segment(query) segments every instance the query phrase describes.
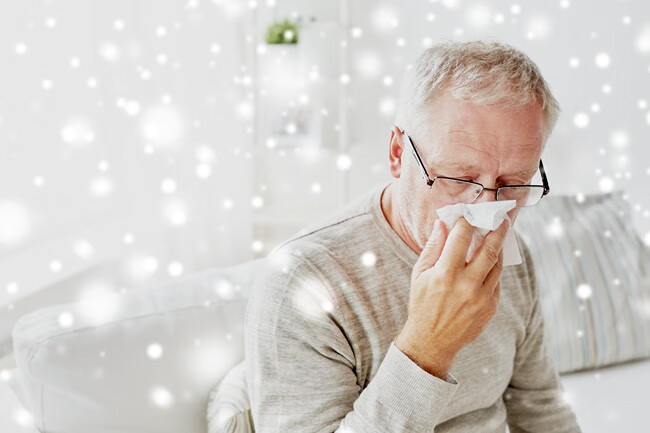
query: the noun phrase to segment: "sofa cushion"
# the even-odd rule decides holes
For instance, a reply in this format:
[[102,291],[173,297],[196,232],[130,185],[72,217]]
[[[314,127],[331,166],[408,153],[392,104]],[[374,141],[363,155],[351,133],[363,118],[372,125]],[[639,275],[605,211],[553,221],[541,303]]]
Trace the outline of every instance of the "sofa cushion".
[[650,250],[641,240],[634,227],[630,207],[621,190],[609,193],[578,196],[550,195],[542,199],[537,206],[521,209],[514,226],[530,249],[535,265],[536,278],[539,285],[546,330],[551,352],[560,373],[582,370],[650,357]]

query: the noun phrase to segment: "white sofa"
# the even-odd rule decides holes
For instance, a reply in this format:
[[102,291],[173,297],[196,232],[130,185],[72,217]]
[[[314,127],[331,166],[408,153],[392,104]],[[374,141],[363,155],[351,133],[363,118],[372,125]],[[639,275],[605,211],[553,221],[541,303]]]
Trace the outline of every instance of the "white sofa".
[[[243,320],[251,281],[261,259],[226,268],[210,270],[187,276],[154,287],[77,302],[41,308],[20,318],[13,328],[14,356],[0,365],[0,432],[135,432],[207,432],[206,405],[209,393],[228,370],[243,359]],[[35,425],[26,428],[26,408],[31,414]]]
[[[23,316],[14,327],[14,357],[5,360],[0,368],[0,433],[32,432],[99,433],[117,432],[160,433],[170,432],[206,433],[206,406],[209,393],[229,369],[243,359],[243,320],[250,284],[263,260],[256,260],[231,267],[206,271],[178,279],[160,286],[101,299],[46,307]],[[650,431],[650,419],[647,412],[648,392],[650,388],[650,359],[593,370],[561,375],[567,398],[576,412],[583,431],[589,433]]]

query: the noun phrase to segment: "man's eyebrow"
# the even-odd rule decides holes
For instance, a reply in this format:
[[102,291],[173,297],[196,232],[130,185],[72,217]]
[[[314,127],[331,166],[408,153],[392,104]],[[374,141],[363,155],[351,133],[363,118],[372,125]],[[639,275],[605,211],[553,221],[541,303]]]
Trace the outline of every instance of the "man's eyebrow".
[[470,172],[478,172],[479,169],[470,164],[464,162],[452,161],[438,161],[433,165],[437,168],[443,170],[453,170],[457,172],[469,173]]
[[[470,164],[464,162],[452,161],[443,161],[436,164],[437,167],[440,167],[444,170],[453,170],[458,173],[470,173],[474,172],[476,173],[480,172],[480,169]],[[508,174],[504,176],[510,177],[511,176],[516,177],[527,178],[535,173],[530,173],[530,170],[526,169],[523,169],[513,173]]]

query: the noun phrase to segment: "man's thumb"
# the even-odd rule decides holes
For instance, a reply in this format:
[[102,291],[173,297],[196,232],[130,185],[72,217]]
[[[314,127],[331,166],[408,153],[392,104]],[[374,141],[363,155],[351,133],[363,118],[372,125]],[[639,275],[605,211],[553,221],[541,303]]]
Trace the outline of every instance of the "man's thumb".
[[445,241],[445,227],[444,222],[436,218],[432,232],[425,245],[415,266],[414,272],[414,276],[416,276],[428,269],[433,267],[438,260],[442,252]]

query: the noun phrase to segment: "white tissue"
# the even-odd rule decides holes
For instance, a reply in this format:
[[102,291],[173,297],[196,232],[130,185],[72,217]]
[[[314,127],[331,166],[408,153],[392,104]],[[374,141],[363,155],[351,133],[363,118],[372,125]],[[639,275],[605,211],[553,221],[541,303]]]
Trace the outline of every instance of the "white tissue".
[[[511,222],[507,212],[516,207],[516,200],[506,200],[502,201],[493,201],[470,204],[461,203],[445,206],[436,210],[439,217],[446,225],[449,234],[454,224],[460,217],[464,217],[471,225],[477,228],[475,231],[467,253],[466,262],[470,260],[475,249],[480,246],[487,233],[498,228],[504,219],[508,219]],[[516,238],[511,226],[507,232],[504,242],[503,251],[503,266],[516,265],[522,263],[522,260]]]

